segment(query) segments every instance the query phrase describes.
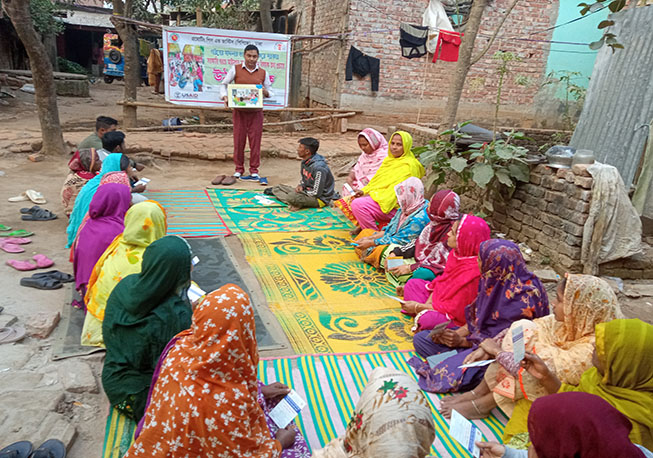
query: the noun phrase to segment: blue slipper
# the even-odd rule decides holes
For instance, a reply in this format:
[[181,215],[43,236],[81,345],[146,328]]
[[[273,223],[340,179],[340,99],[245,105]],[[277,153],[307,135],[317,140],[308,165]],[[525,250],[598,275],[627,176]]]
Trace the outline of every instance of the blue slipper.
[[241,176],[240,178],[241,180],[252,181],[259,181],[260,179],[260,177],[256,174],[251,174],[253,175],[249,175]]
[[259,182],[262,186],[266,186],[268,185],[268,181],[266,177],[260,177]]
[[49,439],[42,444],[39,448],[34,451],[30,458],[65,458],[66,454],[66,448],[64,444],[60,440],[56,439]]
[[33,446],[31,442],[27,441],[20,441],[12,444],[0,450],[0,458],[28,458],[32,452]]

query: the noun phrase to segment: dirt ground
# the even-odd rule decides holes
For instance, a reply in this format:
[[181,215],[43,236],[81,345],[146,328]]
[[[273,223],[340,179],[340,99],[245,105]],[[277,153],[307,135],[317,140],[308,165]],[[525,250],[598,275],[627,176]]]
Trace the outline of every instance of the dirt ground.
[[[19,286],[19,281],[25,274],[4,265],[7,259],[25,259],[41,252],[56,261],[54,268],[70,273],[72,269],[68,261],[69,252],[64,248],[67,220],[63,214],[59,196],[61,185],[67,173],[67,157],[47,157],[44,161],[35,163],[28,161],[26,153],[12,153],[0,150],[0,223],[34,232],[33,243],[26,246],[26,253],[15,255],[0,251],[3,292],[0,304],[5,309],[0,315],[0,323],[8,316],[16,316],[20,325],[29,321],[29,317],[40,312],[56,313],[61,311],[70,298],[70,286],[55,291],[43,291]],[[101,389],[96,393],[65,393],[64,401],[58,404],[57,412],[64,414],[77,429],[77,437],[73,440],[68,457],[79,458],[99,455],[102,446],[108,403]],[[172,160],[156,157],[145,175],[152,180],[150,188],[154,190],[181,189],[203,189],[217,173],[231,174],[234,166],[230,161]],[[90,99],[59,98],[60,119],[68,132],[76,128],[85,127],[90,131],[95,117],[100,114],[121,118],[121,110],[114,102],[121,97],[121,82],[110,85],[101,82],[92,86]],[[19,344],[6,345],[0,348],[0,399],[5,390],[16,390],[16,386],[4,383],[3,373],[11,374],[19,368],[23,372],[51,373],[57,369],[58,364],[51,361],[52,337],[45,339],[27,338]],[[12,91],[18,97],[9,101],[10,106],[0,106],[0,138],[4,135],[34,135],[39,129],[32,95]],[[651,323],[653,302],[653,285],[648,282],[627,283],[622,288],[630,296],[619,294],[627,317],[639,317]],[[27,189],[35,189],[43,193],[48,202],[44,207],[61,216],[57,219],[49,222],[23,222],[18,209],[27,203],[9,203],[6,199]],[[291,159],[264,157],[261,169],[272,183],[294,183],[298,180],[299,162]],[[139,110],[139,119],[152,125],[175,113],[150,110]],[[99,384],[103,355],[96,355],[80,358],[90,366]],[[341,142],[343,149],[350,149],[356,136],[334,134],[328,137],[334,142]],[[164,101],[161,97],[152,95],[147,88],[141,88],[139,95],[142,99]],[[257,184],[245,184],[249,188],[260,189]],[[225,131],[224,136],[228,142],[231,133]],[[340,160],[335,168],[340,166],[347,160]],[[306,134],[297,132],[297,138]]]

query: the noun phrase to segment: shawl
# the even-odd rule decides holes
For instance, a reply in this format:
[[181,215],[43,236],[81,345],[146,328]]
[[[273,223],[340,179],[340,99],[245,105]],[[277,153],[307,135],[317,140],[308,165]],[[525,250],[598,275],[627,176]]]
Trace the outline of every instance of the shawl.
[[353,169],[355,177],[354,182],[354,188],[362,187],[368,184],[377,171],[388,154],[388,143],[384,136],[379,132],[371,128],[366,128],[359,133],[359,137],[364,137],[373,149],[372,153],[367,154],[363,152],[359,157]]
[[131,193],[131,185],[129,177],[126,172],[122,171],[118,172],[111,172],[106,174],[101,180],[100,184],[101,186],[107,184],[111,183],[122,184],[128,186]]
[[162,364],[159,376],[154,386],[144,418],[142,431],[124,458],[143,456],[154,458],[186,455],[196,457],[220,456],[239,457],[279,457],[281,450],[280,443],[272,438],[262,409],[258,402],[257,368],[259,359],[256,345],[254,312],[247,294],[237,286],[228,284],[208,294],[194,310],[191,328],[178,334]]
[[86,180],[92,179],[95,175],[92,171],[95,164],[100,162],[99,156],[94,148],[89,148],[87,149],[77,150],[68,163],[69,169],[74,173]]
[[131,204],[131,194],[128,188],[117,184],[111,184],[105,186],[101,186],[95,194],[89,207],[89,219],[80,230],[73,247],[74,253],[74,259],[73,263],[75,280],[77,290],[83,293],[94,266],[98,260],[117,235],[124,231],[124,217]]
[[610,457],[615,458],[627,458],[644,457],[643,452],[629,440],[631,425],[625,416],[600,397],[584,393],[560,393],[539,399],[533,403],[528,420],[529,435],[538,458]]
[[[480,244],[490,238],[490,228],[482,218],[466,214],[461,219],[456,233],[457,247],[451,251],[448,257],[443,274],[435,278],[431,283],[427,284],[426,288],[432,292],[432,304],[434,310],[446,315],[458,326],[464,326],[466,322],[465,313],[465,307],[473,302],[477,295],[480,277],[480,273],[477,258],[479,252]],[[422,319],[428,322],[427,311],[417,315],[414,322],[418,323]]]
[[180,332],[190,327],[192,311],[186,292],[190,284],[191,252],[187,242],[178,236],[167,236],[153,242],[144,252],[141,272],[127,276],[114,288],[107,302],[105,316],[102,324],[103,336],[107,351],[102,372],[102,385],[112,405],[120,404],[132,395],[132,405],[137,422],[144,412],[151,380],[160,355],[170,339]]
[[143,253],[150,244],[166,235],[166,214],[159,204],[153,201],[146,201],[132,206],[125,215],[125,228],[122,234],[116,237],[97,262],[94,268],[88,283],[85,299],[87,310],[82,337],[83,345],[102,345],[101,326],[107,301],[115,286],[127,275],[140,272]]
[[478,287],[478,294],[475,302],[466,308],[466,319],[470,333],[467,339],[478,346],[484,339],[494,337],[519,319],[530,319],[542,317],[549,313],[549,305],[547,293],[539,279],[527,269],[526,264],[517,245],[512,241],[492,239],[481,243],[479,253],[482,274]]
[[99,173],[85,184],[77,196],[73,210],[70,216],[69,224],[67,228],[67,243],[66,248],[70,248],[76,236],[80,226],[89,208],[93,196],[97,190],[104,175],[110,172],[120,171],[120,165],[122,154],[109,154],[102,163],[102,167]]
[[431,222],[423,230],[415,243],[415,259],[420,267],[425,267],[439,274],[443,271],[450,249],[447,243],[447,235],[453,225],[460,217],[459,211],[460,203],[460,198],[456,193],[450,190],[439,190],[432,198],[427,211]]
[[596,354],[603,371],[594,366],[582,375],[579,386],[563,385],[561,391],[580,391],[600,396],[629,419],[633,427],[630,436],[631,441],[644,446],[649,450],[653,449],[653,376],[653,326],[638,319],[622,319],[596,325]]
[[398,227],[401,227],[406,220],[414,213],[421,209],[425,206],[424,191],[424,186],[420,179],[413,177],[411,177],[396,185],[394,188],[398,204],[401,211],[398,222]]
[[161,55],[158,49],[152,48],[149,53],[147,61],[147,73],[151,73],[155,74],[163,72],[163,65]]
[[331,441],[322,449],[314,452],[313,458],[345,458],[349,457],[370,458],[382,457],[403,458],[422,458],[429,455],[431,445],[435,437],[434,421],[428,402],[415,381],[405,373],[392,368],[378,367],[371,372],[370,378],[360,397],[344,435]]
[[397,207],[397,199],[394,188],[398,184],[411,177],[416,177],[421,179],[424,175],[424,168],[415,157],[412,151],[412,138],[409,133],[401,131],[396,131],[391,137],[398,135],[402,138],[404,154],[400,157],[396,159],[389,151],[380,167],[367,185],[362,189],[364,193],[369,195],[380,207],[384,213],[388,213]]

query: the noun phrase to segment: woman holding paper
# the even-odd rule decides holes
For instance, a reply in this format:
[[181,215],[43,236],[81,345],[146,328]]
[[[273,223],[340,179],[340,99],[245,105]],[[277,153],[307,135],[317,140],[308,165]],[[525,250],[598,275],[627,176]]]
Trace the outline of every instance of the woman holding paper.
[[102,373],[102,384],[111,404],[121,413],[136,421],[142,418],[152,377],[160,355],[168,342],[178,333],[190,327],[192,311],[186,292],[190,285],[191,263],[192,255],[188,243],[179,236],[166,236],[152,243],[144,252],[141,272],[123,278],[110,295],[102,324],[104,340],[107,351]]
[[[558,377],[566,383],[577,385],[583,372],[591,367],[596,324],[623,317],[617,298],[609,284],[600,278],[586,275],[569,274],[557,286],[555,299],[552,303],[553,313],[532,321],[520,320],[512,324],[510,329],[492,339],[485,339],[476,351],[467,358],[466,362],[497,358],[488,368],[482,382],[469,393],[446,400],[443,404],[443,413],[448,414],[453,407],[468,418],[481,418],[497,405],[512,418],[506,430],[506,438],[518,432],[525,432],[528,409],[532,401],[547,394],[540,382],[525,371],[514,361],[512,337],[514,331],[519,327],[523,330],[525,350],[536,353],[552,367]],[[531,401],[520,402],[525,398]]]
[[[178,334],[163,351],[152,381],[146,412],[136,433],[136,439],[124,458],[143,456],[154,458],[178,456],[180,451],[193,457],[220,456],[239,457],[243,456],[296,458],[311,456],[308,448],[299,431],[291,426],[279,430],[266,415],[266,410],[273,405],[275,400],[289,391],[282,384],[273,384],[263,389],[257,381],[258,353],[256,344],[254,313],[247,294],[237,286],[228,284],[207,295],[194,309],[191,328]],[[266,404],[260,404],[261,395]]]
[[425,357],[454,349],[459,352],[440,362],[432,368],[429,363],[415,357],[409,361],[420,377],[419,382],[423,389],[433,392],[466,391],[478,385],[487,367],[460,368],[467,358],[484,340],[492,338],[506,329],[515,321],[523,319],[528,320],[544,316],[549,313],[549,305],[546,291],[537,277],[527,269],[526,264],[518,247],[514,242],[500,239],[493,239],[481,243],[478,257],[481,273],[477,297],[465,310],[466,324],[455,331],[447,329],[433,336],[429,331],[421,331],[413,338],[416,351]]

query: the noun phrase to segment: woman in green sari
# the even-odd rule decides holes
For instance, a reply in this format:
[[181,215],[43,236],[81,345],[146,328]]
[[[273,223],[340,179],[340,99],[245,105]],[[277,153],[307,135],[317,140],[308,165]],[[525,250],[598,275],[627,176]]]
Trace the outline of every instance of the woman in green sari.
[[115,287],[108,300],[102,327],[107,352],[102,373],[102,384],[111,404],[121,413],[137,421],[143,416],[152,377],[160,355],[168,343],[175,335],[191,326],[192,309],[186,294],[190,285],[191,263],[191,250],[186,241],[176,236],[166,236],[152,243],[144,252],[141,273],[127,276]]

